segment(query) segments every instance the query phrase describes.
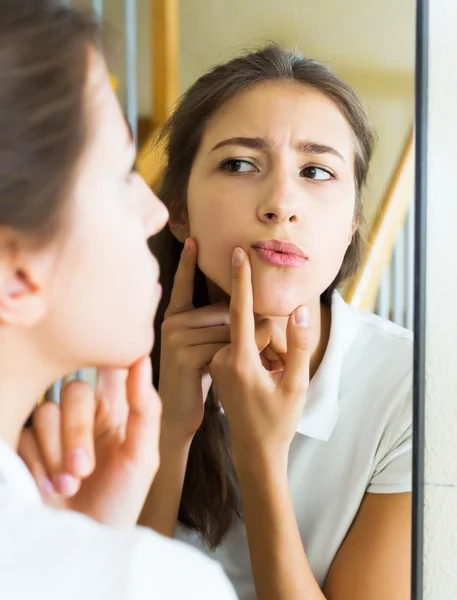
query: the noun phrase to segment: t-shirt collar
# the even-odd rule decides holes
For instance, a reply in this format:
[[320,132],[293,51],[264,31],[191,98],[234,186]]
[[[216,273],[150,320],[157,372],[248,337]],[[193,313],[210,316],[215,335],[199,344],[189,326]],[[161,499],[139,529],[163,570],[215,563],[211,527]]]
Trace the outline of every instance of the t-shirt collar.
[[339,413],[339,386],[343,362],[348,349],[355,339],[359,325],[359,320],[357,311],[346,303],[336,291],[332,297],[330,334],[327,348],[322,361],[309,386],[305,407],[297,427],[297,432],[306,436],[325,441],[329,439],[338,419]]

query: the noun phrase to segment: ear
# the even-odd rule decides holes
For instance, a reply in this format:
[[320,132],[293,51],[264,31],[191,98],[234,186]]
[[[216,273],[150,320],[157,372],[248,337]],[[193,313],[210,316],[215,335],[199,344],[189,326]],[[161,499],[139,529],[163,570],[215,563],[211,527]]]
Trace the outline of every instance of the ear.
[[351,232],[348,239],[348,247],[351,243],[354,235],[358,229],[360,224],[360,220],[359,217],[355,217],[352,225]]
[[40,283],[40,275],[43,271],[44,264],[37,253],[26,253],[0,244],[0,324],[32,328],[46,315],[47,304]]
[[175,237],[179,242],[184,243],[186,239],[190,236],[190,229],[187,214],[182,214],[183,210],[180,215],[170,214],[169,225],[171,231]]

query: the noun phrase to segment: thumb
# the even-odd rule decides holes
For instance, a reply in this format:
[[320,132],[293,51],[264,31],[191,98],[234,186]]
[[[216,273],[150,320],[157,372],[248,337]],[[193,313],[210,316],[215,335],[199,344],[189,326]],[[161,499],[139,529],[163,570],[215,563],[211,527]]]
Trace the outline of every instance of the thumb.
[[289,317],[287,328],[287,356],[286,365],[281,383],[281,388],[288,393],[298,393],[307,391],[309,383],[310,349],[310,318],[308,308],[302,305],[296,309]]

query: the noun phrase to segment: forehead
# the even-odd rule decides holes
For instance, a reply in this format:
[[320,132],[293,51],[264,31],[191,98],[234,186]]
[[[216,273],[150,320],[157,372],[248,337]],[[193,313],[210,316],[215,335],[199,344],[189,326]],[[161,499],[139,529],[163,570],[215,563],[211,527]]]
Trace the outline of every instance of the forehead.
[[261,136],[270,138],[280,144],[308,140],[337,147],[347,155],[353,153],[354,137],[352,129],[336,103],[326,95],[310,86],[293,82],[266,82],[252,87],[231,99],[208,120],[202,142],[203,145],[215,144],[222,139],[235,136]]

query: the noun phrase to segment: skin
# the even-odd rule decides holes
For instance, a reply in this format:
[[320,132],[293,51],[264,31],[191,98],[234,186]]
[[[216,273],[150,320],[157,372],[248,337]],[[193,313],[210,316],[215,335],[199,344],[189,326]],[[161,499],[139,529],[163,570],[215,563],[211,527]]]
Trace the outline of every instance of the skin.
[[[255,87],[217,112],[209,122],[191,173],[188,191],[189,234],[196,240],[199,251],[198,264],[208,278],[226,293],[230,294],[231,271],[230,259],[233,249],[238,246],[245,249],[252,265],[255,313],[266,317],[288,317],[300,303],[312,307],[315,314],[319,312],[319,297],[337,275],[354,230],[355,191],[353,166],[354,158],[353,135],[347,122],[332,101],[316,90],[297,84],[269,83]],[[251,247],[253,243],[266,239],[277,239],[296,243],[309,258],[303,266],[293,269],[283,269],[265,264]],[[318,155],[296,149],[302,142],[314,142],[333,149],[341,156],[328,152]],[[270,146],[262,149],[248,148],[240,142],[219,146],[234,138],[265,139]]]
[[[188,221],[172,221],[172,230],[181,241],[190,236],[181,258],[170,303],[162,329],[162,351],[160,393],[163,403],[163,421],[160,444],[161,465],[142,514],[141,522],[171,537],[175,527],[190,444],[201,421],[209,383],[212,378],[230,426],[234,461],[241,487],[244,517],[258,600],[330,599],[335,600],[405,600],[409,598],[410,494],[366,495],[354,523],[332,566],[322,591],[310,570],[299,532],[288,487],[287,464],[289,449],[304,404],[308,383],[320,363],[328,341],[330,314],[320,303],[320,295],[335,278],[355,229],[354,142],[352,131],[335,103],[306,85],[270,83],[247,90],[216,113],[208,123],[191,173],[188,191]],[[262,262],[251,245],[267,238],[292,241],[310,257],[301,267],[286,270]],[[197,262],[211,283],[213,305],[197,310],[192,306],[193,279]],[[232,137],[250,138],[249,142],[225,144]],[[299,324],[296,317],[304,306],[308,316]],[[241,263],[235,259],[234,249],[245,258]],[[261,147],[251,141],[269,140]],[[230,296],[230,307],[223,301]]]
[[[60,230],[52,240],[38,248],[22,233],[6,228],[0,229],[0,399],[0,437],[16,449],[23,424],[46,389],[58,378],[87,365],[101,366],[97,411],[94,395],[89,386],[78,382],[68,387],[63,395],[62,414],[49,404],[41,415],[52,431],[48,439],[51,448],[42,454],[38,449],[40,434],[26,434],[22,442],[33,455],[32,469],[41,489],[49,489],[50,483],[40,465],[45,455],[64,474],[65,463],[76,464],[86,473],[95,453],[98,459],[96,478],[85,482],[86,494],[75,507],[86,508],[91,493],[104,486],[113,493],[126,485],[123,509],[111,512],[104,520],[134,524],[158,465],[158,438],[161,410],[160,401],[151,384],[151,370],[148,357],[153,341],[153,320],[159,299],[157,262],[148,250],[147,239],[164,227],[168,212],[133,169],[135,149],[119,105],[111,87],[105,65],[98,53],[91,49],[84,101],[88,125],[88,140],[75,171]],[[76,425],[79,437],[84,434],[83,424],[96,425],[96,446],[89,451],[65,443],[65,454],[60,448],[60,427],[65,434],[68,421]]]

